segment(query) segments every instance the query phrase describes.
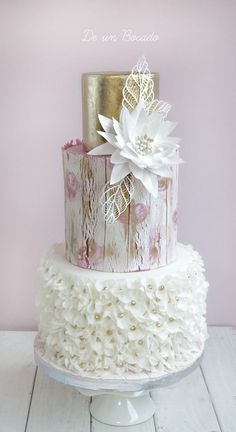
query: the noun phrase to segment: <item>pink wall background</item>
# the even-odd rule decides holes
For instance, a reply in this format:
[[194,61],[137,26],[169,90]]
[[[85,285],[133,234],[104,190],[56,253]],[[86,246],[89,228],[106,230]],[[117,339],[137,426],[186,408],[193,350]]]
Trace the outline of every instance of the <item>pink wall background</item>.
[[[174,105],[170,118],[179,122],[177,133],[182,139],[182,156],[187,163],[181,167],[179,194],[179,241],[193,244],[204,258],[211,287],[208,300],[208,322],[212,324],[236,324],[235,249],[235,157],[236,135],[235,131],[236,69],[235,53],[236,33],[236,2],[232,0],[205,0],[113,1],[109,0],[91,1],[14,1],[0,0],[0,94],[1,178],[1,274],[0,329],[36,329],[34,300],[38,282],[37,268],[42,250],[52,243],[61,241],[64,236],[62,164],[60,147],[69,139],[81,136],[81,106],[80,73],[91,70],[129,70],[136,62],[140,55],[145,54],[152,70],[158,70],[161,75],[160,96]],[[101,42],[103,33],[112,32],[119,36],[125,28],[139,34],[158,33],[160,40],[156,42]],[[99,38],[97,42],[81,42],[82,35],[85,28],[92,28]]]

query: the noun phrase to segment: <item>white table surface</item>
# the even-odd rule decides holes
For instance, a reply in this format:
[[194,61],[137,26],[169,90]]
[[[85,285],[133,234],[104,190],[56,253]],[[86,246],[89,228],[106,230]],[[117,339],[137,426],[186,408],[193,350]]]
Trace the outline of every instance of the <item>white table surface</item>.
[[231,327],[211,327],[209,331],[210,337],[207,343],[205,353],[201,367],[180,382],[171,386],[153,391],[152,396],[157,404],[157,413],[149,422],[136,426],[126,427],[106,426],[92,419],[89,412],[89,406],[91,399],[83,396],[74,389],[57,382],[38,371],[33,358],[33,342],[36,332],[0,332],[0,432],[136,432],[199,432],[236,432],[236,329]]

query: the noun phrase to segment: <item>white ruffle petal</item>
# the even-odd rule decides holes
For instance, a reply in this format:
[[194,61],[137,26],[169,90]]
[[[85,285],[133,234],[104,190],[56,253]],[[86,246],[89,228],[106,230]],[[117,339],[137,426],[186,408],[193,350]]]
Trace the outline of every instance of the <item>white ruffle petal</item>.
[[200,255],[189,246],[178,245],[178,258],[176,262],[162,269],[125,275],[96,272],[76,268],[65,260],[63,246],[55,245],[46,253],[41,266],[41,287],[38,297],[37,305],[39,316],[39,325],[41,337],[45,343],[45,356],[52,362],[83,375],[90,373],[94,376],[119,376],[125,373],[134,374],[162,375],[170,371],[175,371],[196,360],[201,354],[207,334],[205,317],[206,307],[206,297],[208,285],[205,279],[203,263]]

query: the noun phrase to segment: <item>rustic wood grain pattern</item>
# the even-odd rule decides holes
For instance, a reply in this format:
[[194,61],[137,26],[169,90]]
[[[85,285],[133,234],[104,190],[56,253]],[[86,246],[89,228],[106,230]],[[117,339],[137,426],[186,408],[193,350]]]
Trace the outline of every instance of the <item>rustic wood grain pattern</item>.
[[102,210],[101,198],[105,184],[110,178],[112,167],[109,156],[89,156],[81,151],[82,144],[66,146],[63,152],[63,159],[65,183],[65,216],[66,256],[69,261],[80,267],[110,272],[126,272],[155,269],[170,262],[175,258],[176,236],[176,230],[173,224],[173,216],[176,207],[178,178],[176,166],[174,170],[173,180],[161,179],[157,177],[158,198],[152,197],[139,180],[135,179],[135,191],[131,203],[125,212],[121,214],[117,221],[110,225],[105,222]]
[[168,262],[171,262],[175,260],[176,256],[177,234],[178,211],[178,175],[179,167],[177,166],[176,165],[173,175],[171,193],[169,210],[168,219],[168,224],[169,234],[168,232],[169,245],[168,243],[169,251]]
[[206,385],[211,396],[213,405],[223,432],[236,432],[236,328],[230,327],[209,327],[209,339],[207,342],[205,353],[202,364],[202,370]]
[[31,393],[33,388],[36,368],[33,359],[33,348],[34,332],[0,332],[0,430],[3,432],[24,432],[31,400]]
[[[105,252],[104,253],[103,271],[116,272],[120,272],[127,271],[128,265],[128,252],[129,234],[128,230],[129,220],[129,216],[130,212],[128,207],[127,209],[120,217],[117,221],[110,225],[105,223],[104,228],[104,237],[105,241],[104,248]],[[109,158],[107,158],[106,165],[106,182],[108,182],[111,176],[112,166]],[[99,227],[104,222],[104,216],[101,212],[98,223]],[[99,202],[102,192],[102,187],[98,192],[98,200]]]
[[150,267],[149,245],[150,227],[150,194],[146,190],[140,181],[135,179],[135,190],[134,194],[133,199],[129,207],[128,234],[129,234],[128,251],[128,269],[141,270],[146,269]]
[[201,373],[200,368],[199,368],[193,372],[193,373],[174,385],[168,387],[157,389],[152,392],[152,396],[157,405],[157,410],[155,416],[155,422],[157,430],[163,432],[221,432],[210,398]]
[[89,410],[90,398],[83,396],[75,389],[69,386],[64,385],[48,377],[38,370],[34,388],[34,395],[31,406],[26,432],[71,432],[73,431],[90,432],[90,415]]

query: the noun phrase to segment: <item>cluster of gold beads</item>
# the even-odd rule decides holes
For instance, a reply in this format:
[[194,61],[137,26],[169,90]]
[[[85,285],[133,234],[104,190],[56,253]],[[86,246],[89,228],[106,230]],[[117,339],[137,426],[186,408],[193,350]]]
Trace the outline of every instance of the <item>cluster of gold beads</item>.
[[141,136],[137,136],[135,140],[135,146],[137,153],[144,156],[149,154],[153,152],[153,146],[152,144],[154,140],[151,138],[146,134],[145,134]]

